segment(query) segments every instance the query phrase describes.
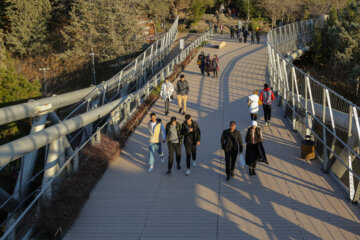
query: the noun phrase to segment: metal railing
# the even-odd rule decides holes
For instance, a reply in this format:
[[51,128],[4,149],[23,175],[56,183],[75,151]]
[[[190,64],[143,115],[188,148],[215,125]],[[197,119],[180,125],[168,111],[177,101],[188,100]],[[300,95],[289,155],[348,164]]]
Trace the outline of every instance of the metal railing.
[[[44,146],[48,146],[54,143],[54,141],[62,141],[67,135],[80,129],[85,129],[89,127],[89,122],[95,125],[90,127],[96,129],[95,133],[91,133],[85,141],[81,143],[63,163],[49,181],[40,188],[28,195],[33,198],[29,204],[25,206],[21,203],[17,208],[25,208],[16,218],[12,217],[11,225],[7,227],[7,230],[0,240],[8,239],[18,239],[25,236],[27,237],[31,235],[32,221],[36,215],[42,199],[51,199],[51,193],[55,183],[60,179],[64,178],[79,168],[79,161],[83,161],[79,157],[79,152],[91,144],[96,145],[101,141],[101,134],[115,133],[119,131],[130,118],[135,111],[150,94],[152,90],[168,76],[171,74],[174,69],[175,65],[180,64],[191,52],[195,48],[199,46],[210,37],[211,33],[209,30],[188,46],[154,76],[140,89],[135,92],[120,98],[102,106],[52,126],[0,147],[0,167],[9,162]],[[40,174],[38,174],[28,181],[31,181]],[[42,171],[45,175],[47,169]],[[14,198],[15,192],[10,198]]]
[[269,32],[267,43],[269,59],[268,64],[269,79],[272,87],[279,97],[279,105],[284,108],[285,116],[291,119],[293,130],[298,131],[304,139],[306,135],[310,135],[315,142],[315,148],[317,153],[317,157],[322,161],[324,172],[330,172],[349,193],[349,197],[352,202],[359,202],[360,188],[360,157],[359,153],[360,133],[360,124],[358,119],[360,108],[343,97],[319,82],[291,63],[287,58],[288,55],[310,43],[315,29],[323,27],[325,23],[324,18],[319,19],[304,21],[294,23],[277,28]]
[[87,88],[67,93],[21,104],[11,106],[0,109],[0,125],[16,121],[22,119],[42,115],[48,112],[52,112],[60,108],[75,104],[81,101],[90,101],[97,97],[114,91],[119,92],[121,88],[123,90],[118,94],[124,94],[124,89],[131,84],[135,82],[139,85],[145,81],[139,78],[149,77],[160,68],[163,61],[170,51],[172,45],[176,38],[178,31],[178,17],[169,29],[169,30],[161,39],[156,41],[134,60],[125,67],[110,79],[96,86],[92,86]]

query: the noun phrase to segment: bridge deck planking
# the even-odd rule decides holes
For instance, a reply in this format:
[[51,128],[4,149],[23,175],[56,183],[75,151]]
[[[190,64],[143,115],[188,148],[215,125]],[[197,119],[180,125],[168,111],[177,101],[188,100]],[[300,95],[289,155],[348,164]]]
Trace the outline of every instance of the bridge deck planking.
[[[198,151],[198,167],[192,167],[192,175],[184,176],[185,160],[184,148],[182,154],[182,170],[173,169],[172,177],[166,175],[167,163],[161,164],[157,157],[154,171],[147,174],[148,148],[147,125],[149,118],[145,118],[130,138],[121,156],[113,162],[93,191],[75,223],[64,239],[159,239],[332,239],[360,239],[360,212],[358,208],[347,201],[344,193],[331,176],[323,174],[320,163],[316,160],[309,164],[299,158],[300,150],[300,138],[290,130],[292,126],[282,117],[283,113],[277,106],[273,106],[273,125],[268,128],[263,128],[263,115],[261,110],[259,124],[264,131],[265,145],[270,165],[259,164],[256,176],[249,177],[247,168],[236,168],[235,177],[229,182],[225,182],[223,154],[220,149],[219,140],[223,129],[227,128],[229,120],[235,120],[243,138],[250,121],[246,103],[247,96],[255,89],[260,90],[265,79],[265,72],[267,64],[267,53],[265,45],[240,44],[235,41],[229,41],[224,35],[215,37],[216,41],[228,41],[224,49],[202,48],[206,53],[217,54],[220,58],[220,78],[201,77],[195,60],[185,69],[184,73],[190,85],[190,92],[188,100],[188,111],[199,124],[202,131],[202,141]],[[177,104],[173,101],[169,116],[165,117],[163,113],[163,101],[159,99],[152,109],[166,124],[172,115],[183,121],[183,117],[178,112]],[[163,144],[165,157],[168,149]]]

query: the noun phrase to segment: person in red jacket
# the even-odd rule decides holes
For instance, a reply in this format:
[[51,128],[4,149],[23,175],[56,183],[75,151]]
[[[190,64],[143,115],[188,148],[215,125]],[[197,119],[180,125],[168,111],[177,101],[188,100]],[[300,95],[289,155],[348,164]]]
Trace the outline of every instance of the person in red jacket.
[[269,87],[267,83],[264,84],[264,89],[261,91],[260,98],[259,98],[262,103],[264,112],[265,126],[270,126],[271,114],[271,105],[274,100],[275,100],[275,96],[273,92]]

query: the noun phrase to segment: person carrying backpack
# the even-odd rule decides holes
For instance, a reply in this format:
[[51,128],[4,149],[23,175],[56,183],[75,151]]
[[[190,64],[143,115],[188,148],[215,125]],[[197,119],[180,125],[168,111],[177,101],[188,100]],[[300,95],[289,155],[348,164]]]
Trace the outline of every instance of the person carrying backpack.
[[271,105],[274,100],[275,100],[275,96],[273,92],[269,87],[267,83],[264,84],[264,88],[262,91],[260,95],[260,100],[262,103],[264,112],[265,126],[270,126],[271,114]]
[[212,60],[212,67],[214,76],[215,77],[213,78],[218,77],[219,65],[219,61],[217,55],[214,55],[213,59]]

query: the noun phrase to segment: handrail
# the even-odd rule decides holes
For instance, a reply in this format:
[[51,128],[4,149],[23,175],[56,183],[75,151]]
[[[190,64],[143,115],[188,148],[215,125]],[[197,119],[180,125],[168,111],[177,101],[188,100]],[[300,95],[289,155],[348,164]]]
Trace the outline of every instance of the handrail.
[[[345,98],[318,81],[291,63],[287,57],[288,54],[302,48],[311,43],[313,31],[318,27],[323,27],[325,23],[325,18],[320,18],[315,20],[309,20],[297,22],[274,29],[268,33],[267,40],[268,53],[269,57],[268,67],[269,77],[271,85],[280,97],[279,104],[284,107],[284,110],[290,110],[290,117],[292,121],[294,130],[301,132],[302,136],[307,135],[312,135],[316,143],[316,150],[322,153],[317,155],[323,162],[323,168],[325,172],[332,171],[339,179],[344,175],[346,171],[350,174],[348,183],[342,183],[349,192],[350,198],[353,202],[359,201],[360,190],[355,191],[354,184],[354,178],[360,180],[359,175],[352,169],[352,161],[360,161],[360,154],[354,148],[359,148],[360,136],[360,125],[358,117],[360,112],[360,108]],[[331,161],[332,157],[336,161]]]
[[[175,65],[181,63],[191,52],[195,48],[201,45],[202,42],[208,39],[211,35],[211,30],[203,34],[196,40],[188,46],[164,67],[140,89],[132,94],[113,101],[105,105],[91,111],[69,119],[63,122],[43,130],[7,144],[0,146],[0,154],[7,150],[8,154],[0,155],[0,167],[11,159],[14,159],[34,149],[49,143],[54,139],[61,137],[80,128],[86,127],[89,122],[93,122],[97,119],[107,117],[106,122],[83,143],[74,152],[71,156],[67,158],[65,162],[60,168],[56,174],[40,191],[19,216],[8,228],[0,240],[5,240],[11,234],[17,231],[17,227],[22,225],[20,224],[23,219],[38,202],[47,191],[51,190],[52,185],[61,175],[74,160],[80,151],[89,143],[91,139],[99,135],[102,130],[111,128],[113,126],[123,127],[126,122],[137,108],[150,94],[151,90],[172,73]],[[37,143],[36,147],[32,146],[23,148],[23,150],[13,154],[11,150],[18,147],[21,144],[29,143],[30,140]],[[94,117],[97,112],[101,114],[99,117]],[[135,102],[133,108],[130,106]],[[69,127],[72,129],[65,129]]]
[[176,20],[162,39],[155,42],[150,46],[141,54],[118,73],[107,81],[98,85],[67,93],[24,103],[6,107],[0,109],[0,125],[16,121],[18,120],[43,114],[46,112],[51,112],[55,110],[78,102],[84,99],[96,97],[102,93],[105,85],[108,92],[114,89],[126,79],[134,77],[134,73],[141,69],[143,70],[155,65],[163,59],[166,52],[168,52],[169,48],[176,39],[178,24],[178,17]]

